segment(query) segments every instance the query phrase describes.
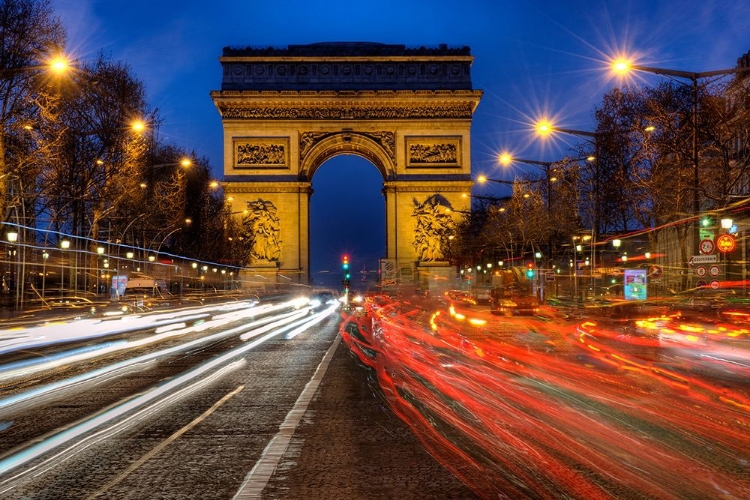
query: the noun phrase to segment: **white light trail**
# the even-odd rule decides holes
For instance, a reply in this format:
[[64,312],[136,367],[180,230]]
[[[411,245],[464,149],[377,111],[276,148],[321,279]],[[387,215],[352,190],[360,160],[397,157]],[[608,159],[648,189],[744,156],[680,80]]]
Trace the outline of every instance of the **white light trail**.
[[[171,400],[176,395],[169,393],[196,379],[205,381],[205,374],[210,371],[216,369],[267,341],[276,337],[297,326],[293,323],[266,334],[249,343],[228,352],[152,389],[88,419],[82,421],[65,430],[52,435],[0,460],[0,475],[4,474],[43,455],[56,448],[69,443],[74,440],[95,429],[138,409],[142,411],[145,406],[163,396]],[[303,312],[290,316],[290,321],[298,318]],[[136,416],[132,415],[128,420],[134,420]],[[234,333],[242,327],[232,329]],[[14,480],[10,478],[3,483]],[[58,455],[64,454],[67,450]]]
[[[272,322],[278,327],[295,320],[305,313],[305,311],[294,311],[278,316],[265,317],[253,322],[249,323],[205,337],[191,341],[181,345],[138,356],[129,360],[119,362],[73,377],[49,384],[39,386],[29,390],[0,399],[0,409],[28,401],[48,393],[103,376],[111,372],[127,368],[132,365],[149,361],[186,351],[201,345],[213,342],[252,330]],[[289,304],[268,307],[265,311],[277,311],[281,309],[287,309]],[[184,332],[174,331],[163,335],[178,335]],[[251,334],[249,338],[258,335],[266,330],[262,330]],[[131,347],[148,339],[131,343]]]

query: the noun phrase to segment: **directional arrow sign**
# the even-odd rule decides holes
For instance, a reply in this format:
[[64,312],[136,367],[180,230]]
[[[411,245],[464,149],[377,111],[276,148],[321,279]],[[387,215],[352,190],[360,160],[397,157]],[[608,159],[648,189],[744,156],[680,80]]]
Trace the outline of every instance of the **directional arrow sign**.
[[709,255],[696,255],[692,256],[688,262],[689,265],[712,263],[718,262],[717,254],[713,254]]

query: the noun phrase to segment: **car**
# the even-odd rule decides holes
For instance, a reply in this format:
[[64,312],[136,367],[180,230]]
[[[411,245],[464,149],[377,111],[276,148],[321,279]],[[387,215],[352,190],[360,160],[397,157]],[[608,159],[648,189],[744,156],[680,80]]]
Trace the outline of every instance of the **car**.
[[474,301],[478,304],[489,304],[491,299],[491,286],[476,286],[472,288],[471,296]]
[[470,292],[463,290],[449,290],[444,293],[445,297],[454,302],[457,303],[468,306],[477,304],[477,302],[472,296]]
[[332,306],[340,304],[339,298],[335,292],[328,290],[316,292],[309,297],[308,307],[314,312],[322,310]]

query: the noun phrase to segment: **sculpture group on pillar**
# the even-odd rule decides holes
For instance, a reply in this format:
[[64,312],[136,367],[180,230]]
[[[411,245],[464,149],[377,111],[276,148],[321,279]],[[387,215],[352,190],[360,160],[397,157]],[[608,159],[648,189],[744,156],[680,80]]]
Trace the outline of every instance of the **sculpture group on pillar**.
[[249,230],[249,236],[252,240],[252,244],[250,252],[250,257],[252,262],[263,261],[279,261],[281,254],[281,246],[282,242],[279,240],[280,222],[276,214],[278,210],[273,203],[259,198],[257,201],[248,202],[247,206],[249,212],[243,221],[245,225]]
[[442,204],[439,195],[432,195],[421,204],[414,198],[415,207],[412,216],[416,218],[416,222],[413,245],[416,252],[418,261],[431,262],[446,260],[449,237],[455,233],[455,223],[452,217],[445,209],[450,207],[447,203]]

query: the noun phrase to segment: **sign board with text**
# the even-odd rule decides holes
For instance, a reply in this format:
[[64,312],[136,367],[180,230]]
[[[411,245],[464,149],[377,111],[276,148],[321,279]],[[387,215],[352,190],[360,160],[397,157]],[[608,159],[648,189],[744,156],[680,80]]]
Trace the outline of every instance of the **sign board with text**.
[[711,255],[695,255],[690,258],[687,264],[692,265],[712,263],[718,262],[718,257],[715,253]]

